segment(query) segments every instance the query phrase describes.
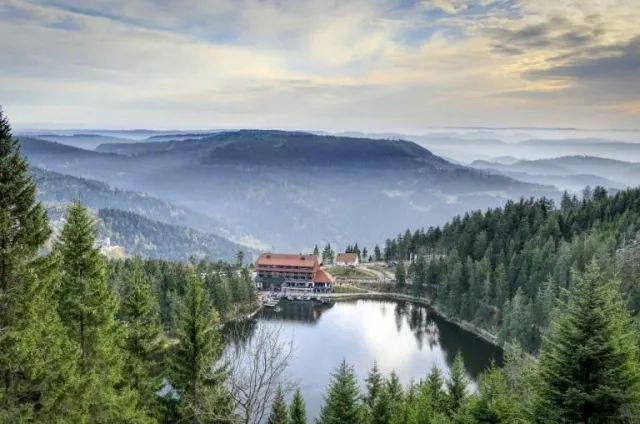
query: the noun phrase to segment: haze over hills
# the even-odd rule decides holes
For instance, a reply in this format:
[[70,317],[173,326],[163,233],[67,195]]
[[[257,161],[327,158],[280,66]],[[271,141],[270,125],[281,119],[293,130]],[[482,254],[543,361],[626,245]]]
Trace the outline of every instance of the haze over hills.
[[512,175],[516,173],[528,174],[532,177],[536,176],[559,177],[570,177],[575,178],[581,175],[585,178],[590,178],[595,180],[600,177],[599,185],[618,188],[636,185],[640,184],[640,163],[635,163],[590,156],[565,156],[556,158],[533,160],[524,160],[508,165],[484,161],[474,161],[470,166],[480,169],[488,169],[498,171],[503,174]]
[[127,142],[127,139],[109,136],[94,134],[80,134],[63,135],[53,134],[35,134],[31,137],[42,140],[51,141],[80,148],[87,150],[94,150],[98,145],[108,143],[118,143]]
[[95,179],[130,190],[148,192],[155,196],[165,198],[220,221],[233,234],[247,235],[279,249],[304,250],[326,241],[339,245],[357,241],[370,245],[378,243],[391,232],[404,230],[407,226],[418,227],[443,223],[453,215],[472,209],[499,205],[508,199],[523,196],[560,196],[553,188],[524,183],[450,163],[413,142],[322,136],[299,132],[244,130],[218,133],[206,138],[162,142],[108,143],[97,147],[96,151],[87,151],[40,140],[24,139],[23,151],[33,165],[85,178]]
[[30,170],[35,179],[38,199],[48,204],[60,203],[65,204],[77,200],[95,210],[106,208],[113,208],[136,213],[146,218],[169,224],[193,228],[199,231],[223,234],[229,233],[222,222],[173,202],[155,197],[149,194],[113,187],[103,182],[64,174],[32,166]]

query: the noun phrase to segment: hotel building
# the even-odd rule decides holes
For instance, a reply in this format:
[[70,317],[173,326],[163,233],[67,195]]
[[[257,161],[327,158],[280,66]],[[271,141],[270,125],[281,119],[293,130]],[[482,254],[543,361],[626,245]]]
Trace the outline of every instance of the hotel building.
[[316,255],[284,254],[266,253],[261,255],[255,263],[256,282],[262,283],[263,288],[269,287],[273,290],[281,291],[286,293],[290,292],[313,293],[326,292],[330,291],[336,279],[330,274],[321,268],[319,259]]

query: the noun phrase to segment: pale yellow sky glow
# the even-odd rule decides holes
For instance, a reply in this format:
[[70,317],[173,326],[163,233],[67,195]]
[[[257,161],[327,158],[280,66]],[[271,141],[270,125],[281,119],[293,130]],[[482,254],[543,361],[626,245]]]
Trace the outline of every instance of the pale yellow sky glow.
[[16,127],[189,128],[253,127],[266,128],[383,131],[419,131],[430,126],[556,126],[590,128],[640,128],[640,5],[637,0],[348,0],[179,0],[3,0],[0,4],[0,103]]

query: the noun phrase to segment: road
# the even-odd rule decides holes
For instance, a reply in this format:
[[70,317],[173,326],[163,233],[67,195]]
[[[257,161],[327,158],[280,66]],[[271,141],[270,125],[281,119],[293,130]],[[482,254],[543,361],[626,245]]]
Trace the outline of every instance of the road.
[[388,282],[395,281],[395,273],[387,268],[381,268],[381,264],[373,264],[365,263],[358,266],[362,267],[375,274],[380,281],[384,282]]

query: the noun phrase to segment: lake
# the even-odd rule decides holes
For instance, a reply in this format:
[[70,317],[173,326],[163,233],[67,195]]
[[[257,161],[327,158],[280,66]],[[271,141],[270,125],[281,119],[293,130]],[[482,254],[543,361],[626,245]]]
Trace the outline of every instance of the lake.
[[375,360],[385,376],[395,370],[404,385],[424,377],[435,363],[446,376],[458,351],[462,352],[466,371],[470,381],[469,390],[476,390],[478,376],[494,361],[498,364],[502,364],[502,353],[500,349],[444,320],[422,306],[412,304],[408,302],[369,300],[339,301],[332,305],[324,305],[313,302],[290,301],[282,300],[279,305],[282,311],[266,308],[259,314],[253,327],[268,326],[278,326],[283,341],[292,341],[295,355],[289,369],[289,376],[299,384],[306,403],[309,420],[318,416],[331,374],[344,358],[354,367],[363,389],[366,376]]

